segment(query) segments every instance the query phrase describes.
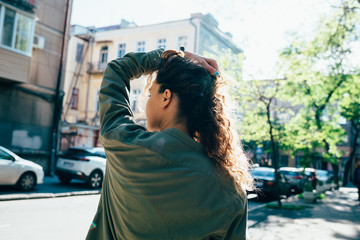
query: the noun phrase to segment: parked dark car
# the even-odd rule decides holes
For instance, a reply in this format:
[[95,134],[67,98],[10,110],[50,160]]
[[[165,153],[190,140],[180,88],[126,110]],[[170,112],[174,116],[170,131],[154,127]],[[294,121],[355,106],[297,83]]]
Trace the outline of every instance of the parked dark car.
[[89,187],[94,188],[100,188],[102,184],[105,173],[106,159],[105,153],[103,148],[94,148],[74,147],[69,149],[60,155],[57,162],[55,174],[59,177],[59,179],[62,183],[67,184],[73,179],[79,179],[85,181]]
[[[257,167],[252,170],[251,175],[253,176],[258,193],[258,197],[261,198],[274,198],[276,193],[275,188],[275,171],[273,168],[263,167]],[[279,183],[280,195],[284,195],[289,196],[291,195],[291,185],[281,172],[279,172]]]
[[280,174],[281,173],[286,177],[288,181],[291,185],[291,191],[295,193],[299,193],[303,191],[304,183],[304,179],[302,175],[301,171],[299,168],[291,167],[282,167],[278,170],[280,170]]
[[316,170],[313,168],[300,168],[302,174],[304,178],[305,182],[310,182],[314,190],[315,189],[318,184],[318,179],[316,174]]
[[328,171],[326,170],[320,170],[316,169],[317,179],[318,177],[319,182],[323,183],[321,184],[326,184],[331,183],[331,178]]

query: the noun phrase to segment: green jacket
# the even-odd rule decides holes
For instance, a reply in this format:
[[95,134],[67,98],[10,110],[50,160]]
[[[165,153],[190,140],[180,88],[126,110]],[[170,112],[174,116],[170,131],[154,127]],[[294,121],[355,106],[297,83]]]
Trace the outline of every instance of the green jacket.
[[135,124],[129,102],[130,80],[156,69],[161,56],[162,50],[158,50],[147,53],[130,53],[109,63],[103,77],[100,94],[101,141],[105,149],[107,158],[106,172],[102,188],[101,197],[97,211],[87,236],[88,240],[115,239],[154,239],[158,240],[167,239],[247,239],[247,201],[246,194],[241,195],[237,194],[232,181],[218,172],[204,152],[203,147],[189,136],[174,128],[167,129],[160,132],[149,132],[143,127]]

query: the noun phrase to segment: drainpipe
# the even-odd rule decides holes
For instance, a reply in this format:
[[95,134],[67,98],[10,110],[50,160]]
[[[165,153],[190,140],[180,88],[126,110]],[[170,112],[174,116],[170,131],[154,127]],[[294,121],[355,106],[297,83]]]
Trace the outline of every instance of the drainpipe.
[[197,29],[197,25],[193,23],[193,17],[190,18],[190,23],[193,27],[194,26],[195,31],[194,42],[194,53],[197,53],[197,34],[198,30]]
[[51,146],[50,161],[47,170],[46,174],[52,176],[54,172],[56,159],[58,150],[59,130],[59,126],[61,118],[62,107],[63,97],[62,91],[60,89],[62,78],[63,78],[64,62],[65,55],[67,42],[68,28],[70,17],[69,18],[72,2],[71,0],[67,0],[65,14],[63,34],[61,50],[60,61],[57,80],[56,85],[54,103],[53,121],[52,126]]
[[88,73],[87,90],[86,96],[85,109],[85,116],[84,120],[87,124],[88,114],[88,106],[90,90],[91,73],[93,69],[93,65],[92,60],[93,56],[94,38],[95,29],[90,28],[90,57]]

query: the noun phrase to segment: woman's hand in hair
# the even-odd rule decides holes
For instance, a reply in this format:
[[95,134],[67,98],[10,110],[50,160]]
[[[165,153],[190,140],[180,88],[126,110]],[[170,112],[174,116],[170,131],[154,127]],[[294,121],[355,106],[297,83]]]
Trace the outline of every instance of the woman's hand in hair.
[[184,53],[186,58],[187,58],[199,64],[205,68],[209,73],[215,76],[218,76],[219,74],[219,68],[217,63],[216,60],[209,58],[203,57],[191,52],[185,51]]

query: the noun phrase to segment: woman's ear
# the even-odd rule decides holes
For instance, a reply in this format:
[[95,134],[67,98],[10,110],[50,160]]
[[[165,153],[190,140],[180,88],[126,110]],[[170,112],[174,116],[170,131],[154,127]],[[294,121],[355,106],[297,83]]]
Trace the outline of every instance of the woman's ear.
[[163,99],[161,106],[163,108],[165,108],[170,104],[172,96],[172,92],[168,89],[166,89],[163,93],[162,95]]

